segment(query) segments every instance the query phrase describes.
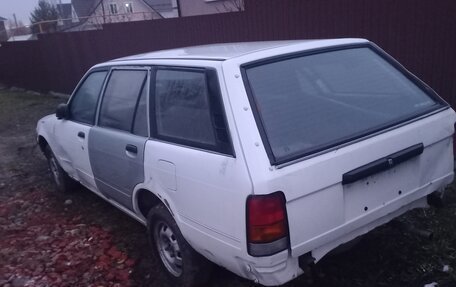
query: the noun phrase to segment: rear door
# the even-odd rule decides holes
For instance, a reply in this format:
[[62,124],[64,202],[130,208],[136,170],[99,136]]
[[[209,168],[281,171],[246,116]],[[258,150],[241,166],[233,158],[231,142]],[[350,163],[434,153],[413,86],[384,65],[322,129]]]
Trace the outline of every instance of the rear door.
[[144,149],[148,136],[147,106],[148,90],[148,78],[149,70],[140,68],[114,68],[111,72],[101,103],[97,125],[90,130],[89,145],[90,161],[97,186],[100,192],[129,209],[132,209],[131,195],[135,186],[144,181]]

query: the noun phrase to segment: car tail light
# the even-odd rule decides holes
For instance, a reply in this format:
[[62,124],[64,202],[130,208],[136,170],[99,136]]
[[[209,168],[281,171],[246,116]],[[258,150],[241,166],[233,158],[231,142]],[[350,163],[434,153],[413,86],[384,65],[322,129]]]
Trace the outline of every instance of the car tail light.
[[266,256],[274,254],[288,248],[289,238],[289,234],[287,220],[287,214],[285,204],[285,198],[282,192],[277,192],[267,195],[252,195],[248,197],[246,209],[247,213],[247,231],[248,251],[251,256]]

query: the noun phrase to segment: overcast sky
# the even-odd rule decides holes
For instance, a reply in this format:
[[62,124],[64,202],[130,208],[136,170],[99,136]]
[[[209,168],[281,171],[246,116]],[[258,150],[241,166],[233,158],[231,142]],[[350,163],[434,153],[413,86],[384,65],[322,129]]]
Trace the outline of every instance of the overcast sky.
[[[25,25],[29,24],[29,17],[32,10],[37,6],[38,0],[0,0],[0,17],[9,19],[13,19],[13,13],[15,13],[18,20],[22,20]],[[69,3],[71,0],[62,0],[62,3]],[[54,0],[50,2],[59,2],[59,0]]]

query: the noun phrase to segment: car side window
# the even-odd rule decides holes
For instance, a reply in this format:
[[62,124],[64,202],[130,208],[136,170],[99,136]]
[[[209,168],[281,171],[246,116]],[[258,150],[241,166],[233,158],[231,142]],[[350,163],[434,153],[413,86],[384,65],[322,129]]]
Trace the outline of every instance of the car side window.
[[[151,121],[153,128],[153,137],[180,144],[215,151],[228,154],[232,154],[232,148],[226,125],[225,116],[223,110],[216,72],[210,73],[204,69],[192,68],[157,68],[155,75],[155,85],[152,89],[153,100],[151,101],[153,108],[153,117]],[[210,74],[215,76],[210,81]]]
[[88,75],[73,96],[70,103],[69,111],[70,115],[70,119],[74,121],[92,125],[94,124],[95,117],[98,100],[105,79],[108,71],[101,71],[99,72],[94,72]]
[[136,107],[139,99],[140,93],[144,85],[147,75],[147,70],[114,70],[111,74],[102,101],[99,119],[99,126],[112,128],[130,132],[132,129],[133,120]]
[[158,137],[160,136],[210,145],[215,145],[215,135],[212,127],[207,86],[204,72],[196,71],[174,70],[158,70],[156,74],[155,99],[155,106],[157,130]]

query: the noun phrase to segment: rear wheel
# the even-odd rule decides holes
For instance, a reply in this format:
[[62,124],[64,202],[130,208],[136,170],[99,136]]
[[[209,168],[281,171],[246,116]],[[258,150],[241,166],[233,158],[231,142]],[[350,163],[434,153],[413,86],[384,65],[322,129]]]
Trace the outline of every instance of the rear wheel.
[[45,148],[44,153],[47,159],[49,168],[51,172],[51,176],[53,181],[55,185],[56,190],[60,193],[65,193],[73,191],[77,185],[75,181],[69,177],[59,164],[54,154],[48,144]]
[[165,206],[160,204],[150,211],[148,217],[148,233],[151,247],[154,253],[160,260],[161,266],[171,286],[179,286],[188,287],[199,286],[207,282],[212,268],[212,264],[193,249],[183,237],[175,221]]

